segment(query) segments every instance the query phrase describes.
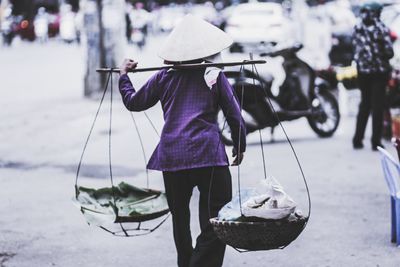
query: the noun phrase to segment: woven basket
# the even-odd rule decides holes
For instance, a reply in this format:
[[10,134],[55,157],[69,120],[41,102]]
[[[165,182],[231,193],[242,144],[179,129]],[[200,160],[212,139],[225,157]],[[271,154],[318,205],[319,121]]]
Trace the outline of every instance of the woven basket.
[[256,250],[267,250],[283,248],[288,245],[300,235],[308,219],[308,218],[301,216],[297,216],[295,220],[287,220],[289,219],[281,220],[259,221],[248,222],[228,221],[221,221],[216,218],[209,219],[213,227],[214,231],[220,240],[229,245],[235,248],[253,251]]

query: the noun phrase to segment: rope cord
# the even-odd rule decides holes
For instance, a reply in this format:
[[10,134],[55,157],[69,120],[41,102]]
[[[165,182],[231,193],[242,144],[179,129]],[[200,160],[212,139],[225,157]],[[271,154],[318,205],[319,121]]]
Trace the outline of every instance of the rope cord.
[[[109,140],[108,145],[109,165],[109,170],[111,185],[111,189],[113,202],[116,216],[118,217],[118,208],[116,204],[115,189],[113,178],[112,165],[112,148],[111,150],[112,144],[112,119],[113,99],[113,83],[112,70],[113,70],[111,67],[110,76],[110,82],[111,86],[110,87],[110,98],[109,119],[109,129],[108,134]],[[119,223],[120,226],[122,231],[124,232],[127,237],[129,235],[128,234],[121,223]]]
[[115,208],[117,208],[116,205],[115,193],[114,189],[114,185],[112,169],[112,156],[111,152],[112,136],[112,115],[113,91],[113,86],[112,71],[110,71],[111,79],[110,98],[109,117],[109,121],[108,140],[108,151],[109,169],[109,173],[110,177],[113,201]]
[[[240,165],[239,161],[237,167],[238,171],[237,175],[238,185],[239,203],[240,207],[240,212],[243,217],[242,206],[241,191],[240,172]],[[241,133],[242,121],[240,118],[239,129],[238,138],[239,140],[238,142],[237,155],[240,162],[240,156],[241,152],[240,147],[241,149]],[[244,94],[244,83],[242,83],[241,90],[240,112],[240,116],[242,114]],[[241,71],[242,71],[245,69],[243,68]]]
[[255,65],[254,64],[254,69],[258,79],[259,79],[262,85],[262,88],[264,88],[264,93],[272,110],[274,115],[280,126],[284,134],[286,139],[289,144],[294,156],[300,171],[305,185],[308,198],[308,211],[307,220],[303,228],[303,230],[306,226],[310,217],[311,213],[311,201],[309,189],[304,172],[299,159],[292,143],[281,121],[280,120],[278,115],[275,109],[272,104],[270,97],[269,97],[265,87],[263,81],[260,77],[259,73]]
[[77,189],[78,185],[78,181],[80,170],[85,152],[90,138],[92,133],[97,119],[102,105],[107,91],[108,90],[108,86],[112,72],[111,71],[107,78],[106,84],[104,89],[102,95],[99,105],[96,112],[95,117],[90,128],[89,133],[86,139],[83,150],[81,154],[77,169],[75,183],[76,195],[76,199],[78,196],[78,191]]
[[[141,224],[139,221],[137,228],[133,229],[125,229],[122,223],[119,223],[121,231],[117,232],[113,232],[109,230],[104,227],[100,227],[113,235],[122,236],[117,234],[118,233],[123,232],[125,237],[130,237],[139,236],[151,233],[161,226],[166,220],[169,216],[168,214],[161,222],[152,229],[141,229]],[[149,190],[149,173],[147,167],[147,159],[142,138],[140,133],[139,128],[133,115],[130,111],[129,113],[131,117],[138,136],[141,147],[145,165],[146,177],[146,185]],[[111,77],[111,93],[110,116],[110,127],[109,131],[110,137],[109,146],[110,152],[109,150],[110,160],[110,169],[111,171],[111,131],[112,101],[112,95],[113,97],[112,90],[113,86]],[[158,136],[160,136],[157,130],[149,116],[144,112],[147,119]],[[147,233],[141,234],[132,235],[127,232],[132,231],[139,231],[141,230],[149,231]],[[113,187],[113,182],[112,175],[110,170],[111,178],[112,185]],[[111,69],[109,74],[113,75],[112,74],[113,69]],[[115,205],[115,196],[113,196],[114,200]],[[118,213],[117,214],[118,217]]]
[[[211,218],[210,204],[211,200],[211,192],[212,184],[214,176],[215,166],[213,166],[211,171],[211,175],[209,187],[208,198],[208,217]],[[219,147],[221,143],[221,136],[220,138],[217,146],[216,155],[218,155],[217,152],[218,154]],[[227,120],[225,119],[222,130],[222,132],[225,127]]]
[[[100,227],[104,230],[116,236],[132,237],[145,235],[149,234],[153,232],[157,229],[167,220],[170,215],[170,212],[166,217],[152,229],[145,229],[141,228],[141,223],[139,222],[137,227],[133,229],[125,229],[122,223],[119,223],[121,230],[116,232],[111,231],[104,227]],[[130,111],[129,113],[130,115],[138,136],[140,144],[142,151],[145,167],[146,173],[146,183],[148,189],[149,187],[149,171],[147,168],[147,159],[143,141],[142,137],[140,133],[139,128],[133,115]],[[156,133],[159,138],[160,134],[158,133],[157,129],[152,121],[145,111],[143,112],[153,129]],[[145,231],[145,233],[141,234],[129,234],[130,231]],[[110,133],[111,131],[111,122],[110,124]],[[111,92],[112,90],[112,82],[111,84]],[[123,235],[120,235],[121,231]],[[112,96],[111,98],[111,103],[112,101]],[[110,114],[110,119],[111,117],[111,112]],[[111,160],[110,162],[110,167],[111,165]],[[111,72],[109,73],[112,73],[112,69]]]
[[143,112],[145,116],[151,125],[154,130],[158,136],[159,138],[160,136],[160,135],[158,131],[150,118],[147,114],[146,112]]
[[[107,78],[105,86],[94,118],[90,128],[89,133],[85,141],[84,147],[81,154],[77,169],[75,181],[75,187],[76,199],[79,193],[78,188],[78,182],[80,171],[85,153],[96,122],[98,117],[107,92],[109,84],[111,83],[110,90],[109,126],[108,133],[108,150],[109,172],[111,184],[112,198],[112,202],[114,206],[114,211],[117,217],[118,215],[118,209],[116,205],[115,189],[113,177],[112,164],[112,120],[113,98],[113,79],[112,74],[114,69],[111,69]],[[116,232],[114,232],[102,226],[100,228],[114,235],[121,236],[117,233],[123,233],[125,237],[138,236],[151,233],[162,225],[167,219],[169,216],[168,214],[163,220],[152,229],[141,229],[139,224],[138,228],[134,229],[125,229],[122,223],[119,223],[121,230]],[[137,125],[132,114],[130,113],[132,117],[134,124],[136,130],[139,138],[142,149],[143,155],[146,163],[148,161],[145,154],[143,142]],[[142,230],[147,231],[145,234],[131,235],[127,232],[134,230]],[[153,123],[146,113],[145,114],[147,119],[158,136],[159,134]],[[147,183],[147,187],[149,187],[149,180],[148,171],[146,167]]]
[[[215,166],[212,167],[211,173],[210,184],[208,188],[208,217],[211,218],[210,204],[211,200],[211,191],[212,183],[214,178],[214,174]],[[215,154],[217,159],[218,155],[219,147],[221,143],[222,138],[221,135],[225,128],[227,120],[225,115],[225,119],[221,130],[219,134],[220,136]],[[234,99],[235,95],[235,91],[233,87],[232,94],[230,101],[229,99],[229,103],[230,102]],[[241,65],[240,68],[239,72],[242,73],[243,69],[243,65]],[[240,142],[240,133],[239,134],[239,144]],[[239,127],[239,132],[240,132],[240,128],[242,127]],[[239,187],[240,189],[240,185],[239,183]],[[239,167],[240,163],[238,166]],[[240,197],[240,192],[239,195]]]
[[[296,160],[297,164],[299,168],[306,188],[308,199],[308,212],[307,219],[303,227],[304,230],[306,226],[310,217],[311,211],[311,200],[308,185],[306,180],[305,175],[294,147],[283,125],[280,120],[278,115],[272,104],[270,97],[269,97],[265,87],[264,86],[263,80],[260,79],[260,76],[257,69],[255,65],[252,65],[252,69],[256,74],[258,79],[261,83],[262,88],[264,88],[264,93],[268,101],[268,103],[272,110],[276,119],[285,135],[286,139],[290,146]],[[242,253],[251,252],[251,250],[244,250],[233,247],[237,252]],[[263,150],[263,146],[261,132],[260,135],[260,142],[262,147],[263,161],[265,163],[265,160]],[[280,247],[280,249],[283,249],[288,245]],[[253,79],[253,84],[255,84],[254,81],[254,76]],[[265,169],[265,164],[264,166]],[[266,176],[266,171],[265,174]]]
[[[213,182],[215,166],[212,167],[210,182],[209,186],[208,201],[208,208],[209,218],[211,218],[210,203],[211,198],[211,194],[212,182]],[[218,153],[222,138],[221,136],[223,131],[224,131],[227,121],[226,116],[225,117],[222,129],[221,130],[219,133],[219,139],[215,154],[216,154],[216,158],[218,157]],[[231,98],[229,102],[230,102],[234,99],[235,93],[234,89],[232,87],[232,94]],[[240,67],[240,71],[241,73],[243,69],[243,65],[241,65]],[[240,132],[240,127],[239,130]],[[240,140],[239,141],[240,143]]]
[[[258,129],[259,135],[260,145],[262,156],[263,169],[264,173],[264,178],[267,179],[267,171],[265,159],[264,146],[262,136],[261,129]],[[255,87],[255,80],[254,75],[252,79],[253,80],[253,84]],[[254,72],[254,65],[251,65],[252,69],[253,74]],[[256,101],[259,102],[259,98],[257,97],[255,97]],[[251,54],[251,59],[253,59],[252,56]],[[255,92],[256,94],[256,91]]]
[[[169,216],[168,214],[161,222],[152,229],[141,229],[141,224],[139,221],[137,228],[133,229],[125,229],[122,223],[119,223],[121,230],[122,231],[114,232],[104,227],[100,227],[113,235],[122,236],[117,234],[123,232],[125,237],[132,237],[144,235],[151,233],[161,226],[167,219]],[[146,165],[147,163],[147,159],[142,138],[140,133],[139,128],[133,115],[131,112],[129,112],[131,117],[139,139],[140,143],[145,164],[146,178],[146,185],[149,190],[149,173]],[[112,75],[111,78],[111,93],[110,114],[110,118],[109,141],[109,153],[110,161],[109,159],[110,168],[110,172],[114,202],[115,207],[115,201],[113,181],[111,167],[111,129],[112,123],[111,125],[112,109],[112,95],[113,97],[112,91],[113,87],[112,80]],[[158,136],[160,136],[155,126],[145,111],[144,113],[147,119]],[[143,234],[138,234],[132,235],[127,232],[132,231],[139,231],[141,230],[148,231]],[[111,69],[109,74],[113,75],[112,74],[113,69]],[[118,209],[116,214],[118,217]]]
[[[264,89],[263,92],[265,95],[276,119],[285,135],[286,139],[289,144],[301,173],[306,189],[307,193],[308,201],[308,211],[307,220],[303,227],[303,230],[307,224],[311,214],[311,201],[309,189],[308,184],[306,180],[305,175],[296,152],[292,143],[281,121],[280,120],[278,115],[272,104],[271,100],[266,90],[264,83],[261,79],[257,69],[253,63],[252,67],[252,71],[256,73],[258,79],[261,83],[262,88]],[[264,175],[267,180],[267,175],[266,168],[264,150],[264,145],[262,140],[261,129],[259,129],[260,142],[262,154],[264,171]],[[242,212],[240,192],[240,165],[238,165],[238,178],[239,196],[239,200],[241,213],[243,216]],[[244,83],[241,88],[242,92],[241,106],[240,107],[242,112],[244,94],[243,96]],[[238,253],[251,252],[248,250],[241,250],[233,247]],[[212,181],[213,175],[213,171],[210,183],[210,192],[211,190]],[[225,129],[226,118],[221,132]],[[240,72],[241,74],[243,70],[243,66],[241,66]],[[255,80],[253,76],[253,85],[255,85]],[[239,149],[240,147],[240,137],[239,139]],[[285,248],[287,246],[283,246],[281,249]],[[239,137],[240,135],[240,127],[239,129]],[[210,207],[209,212],[210,214]]]
[[261,129],[258,130],[259,134],[259,137],[261,150],[262,154],[263,164],[264,178],[267,179],[267,173],[265,160],[264,147],[262,137]]
[[149,188],[149,173],[147,167],[147,159],[144,146],[143,140],[142,140],[140,132],[138,126],[134,117],[132,113],[133,112],[129,112],[129,113],[131,117],[139,139],[142,151],[145,166],[146,176],[146,183],[148,190]]

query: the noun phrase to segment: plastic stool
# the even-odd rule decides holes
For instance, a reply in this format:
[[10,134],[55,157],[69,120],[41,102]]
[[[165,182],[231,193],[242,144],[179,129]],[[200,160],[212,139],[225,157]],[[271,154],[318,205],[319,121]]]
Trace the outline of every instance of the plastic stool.
[[391,196],[391,243],[396,243],[399,247],[400,245],[400,198],[398,198]]
[[[400,178],[399,180],[400,174],[400,164],[384,149],[378,146],[381,156],[381,162],[384,174],[385,179],[389,189],[391,197],[391,242],[396,243],[397,246],[400,246]],[[394,169],[398,171],[395,175],[393,172]]]

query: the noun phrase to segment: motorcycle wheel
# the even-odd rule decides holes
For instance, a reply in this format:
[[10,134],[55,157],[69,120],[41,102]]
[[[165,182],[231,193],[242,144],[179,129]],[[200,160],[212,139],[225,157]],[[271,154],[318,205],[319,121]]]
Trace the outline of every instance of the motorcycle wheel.
[[339,124],[340,120],[340,115],[338,103],[336,99],[329,91],[325,90],[320,90],[316,94],[316,98],[312,102],[312,108],[313,114],[307,117],[310,126],[315,133],[320,137],[329,137],[333,135],[337,128]]
[[220,133],[221,133],[221,137],[222,141],[225,145],[231,146],[233,145],[233,141],[231,137],[231,130],[226,120],[222,110],[220,109],[218,112],[217,117],[217,121]]

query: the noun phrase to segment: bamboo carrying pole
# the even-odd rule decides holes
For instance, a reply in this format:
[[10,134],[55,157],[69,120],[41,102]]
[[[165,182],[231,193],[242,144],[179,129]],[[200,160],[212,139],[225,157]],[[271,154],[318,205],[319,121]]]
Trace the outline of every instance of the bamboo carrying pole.
[[[267,62],[264,60],[245,60],[243,61],[234,62],[220,63],[203,63],[189,64],[167,65],[158,67],[138,68],[133,69],[127,72],[133,73],[138,72],[140,72],[155,71],[165,69],[194,69],[198,68],[215,67],[225,67],[232,66],[249,65],[260,64],[264,64]],[[121,69],[117,68],[99,68],[95,71],[102,73],[107,73],[112,72],[119,73]]]

